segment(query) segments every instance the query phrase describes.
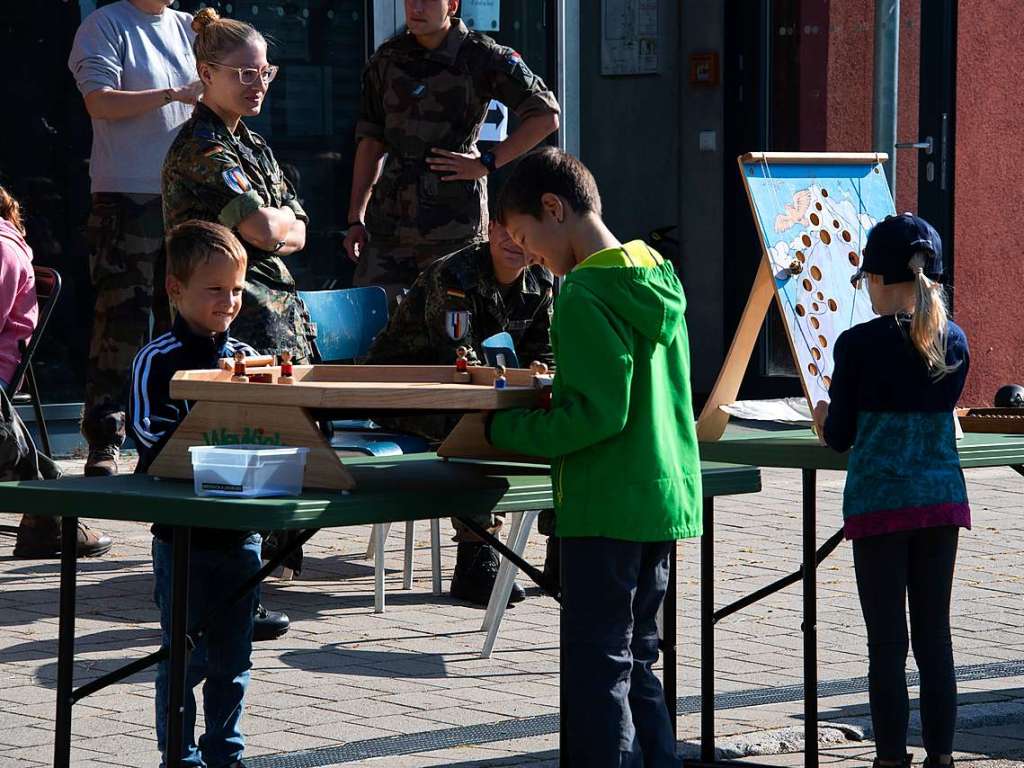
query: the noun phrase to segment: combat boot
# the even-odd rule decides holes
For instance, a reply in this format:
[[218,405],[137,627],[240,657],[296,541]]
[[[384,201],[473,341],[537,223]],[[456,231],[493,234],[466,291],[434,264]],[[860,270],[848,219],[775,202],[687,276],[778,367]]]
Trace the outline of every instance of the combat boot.
[[82,419],[82,432],[89,445],[89,452],[83,475],[92,477],[111,476],[118,474],[118,458],[126,437],[124,412],[114,412],[95,418]]
[[[459,542],[457,553],[457,561],[450,588],[451,597],[484,607],[487,607],[498,572],[499,564],[497,555],[491,546],[478,542]],[[520,602],[525,599],[525,592],[519,584],[514,582],[508,604]]]
[[[43,559],[57,557],[61,554],[61,518],[24,515],[19,526],[13,555],[18,558],[33,559]],[[97,557],[106,553],[113,546],[111,537],[90,528],[79,520],[77,528],[77,557]]]

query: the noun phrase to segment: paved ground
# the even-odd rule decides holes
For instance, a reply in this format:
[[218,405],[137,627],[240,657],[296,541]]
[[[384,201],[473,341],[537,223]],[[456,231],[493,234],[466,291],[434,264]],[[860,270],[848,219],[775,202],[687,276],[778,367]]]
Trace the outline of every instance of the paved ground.
[[[535,592],[506,616],[493,658],[480,659],[482,611],[430,595],[427,526],[416,531],[417,578],[411,591],[402,592],[400,571],[388,570],[389,603],[384,615],[373,614],[372,564],[363,559],[369,528],[323,531],[306,547],[306,569],[298,581],[267,583],[263,602],[292,616],[292,630],[279,641],[257,645],[245,727],[251,766],[457,766],[461,768],[557,765],[557,615],[553,601]],[[1024,480],[1008,469],[967,472],[976,528],[962,537],[953,612],[956,659],[961,672],[959,762],[977,766],[1024,765],[1024,581],[1021,570],[1024,529],[1020,499]],[[797,586],[719,623],[717,691],[722,696],[716,722],[719,745],[730,755],[772,753],[757,760],[782,765],[802,765],[800,593]],[[57,562],[13,560],[7,538],[0,539],[0,768],[43,766],[51,759],[56,664]],[[123,523],[109,528],[117,543],[109,556],[80,564],[77,684],[157,648],[158,629],[151,599],[150,537],[144,524]],[[870,739],[850,740],[870,731],[863,680],[866,670],[864,633],[855,592],[849,546],[844,544],[819,570],[819,616],[822,723],[822,761],[835,765],[867,765],[874,752]],[[799,473],[768,469],[761,494],[717,502],[717,599],[721,605],[796,568],[800,556]],[[151,671],[89,698],[75,707],[73,766],[157,766],[153,727]],[[680,749],[692,753],[700,722],[694,706],[699,683],[698,545],[689,541],[680,547]],[[822,472],[820,541],[838,528],[842,475]],[[400,568],[402,537],[396,529],[389,540],[388,567]],[[446,585],[454,563],[455,545],[446,542],[442,552]],[[536,563],[543,560],[543,539],[535,534],[526,556]],[[920,757],[920,733],[911,738]]]

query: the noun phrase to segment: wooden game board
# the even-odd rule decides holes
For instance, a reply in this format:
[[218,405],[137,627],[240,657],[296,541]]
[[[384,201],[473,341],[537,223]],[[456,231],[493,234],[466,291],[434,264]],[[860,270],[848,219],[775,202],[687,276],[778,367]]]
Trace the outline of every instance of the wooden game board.
[[957,414],[962,430],[966,432],[1016,434],[1024,434],[1024,408],[991,408],[965,408],[957,409]]
[[[472,367],[460,374],[453,366],[387,366],[317,365],[293,367],[293,384],[280,383],[280,366],[247,368],[247,375],[269,375],[270,383],[234,382],[231,370],[194,370],[177,372],[170,383],[170,396],[196,403],[149,469],[149,474],[169,478],[192,479],[192,465],[188,447],[200,445],[249,444],[300,446],[310,448],[305,471],[306,487],[346,490],[356,486],[352,476],[316,425],[319,411],[374,414],[388,412],[452,412],[472,414],[516,407],[537,407],[544,378],[524,369],[506,369],[507,388],[496,389],[494,368]],[[527,458],[507,456],[489,446],[483,438],[480,416],[464,418],[438,450],[438,456],[474,458]]]

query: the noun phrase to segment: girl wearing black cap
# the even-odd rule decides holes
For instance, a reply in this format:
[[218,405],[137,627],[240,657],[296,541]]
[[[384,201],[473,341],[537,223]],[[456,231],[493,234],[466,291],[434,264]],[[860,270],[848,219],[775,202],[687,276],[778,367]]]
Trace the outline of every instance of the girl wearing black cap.
[[869,694],[876,745],[876,766],[909,766],[913,757],[905,751],[909,706],[905,672],[908,638],[905,607],[908,599],[914,655],[920,672],[920,707],[927,767],[951,765],[957,697],[948,610],[960,527],[970,528],[970,511],[958,454],[952,412],[962,392],[969,365],[968,345],[962,330],[948,318],[943,286],[935,280],[942,275],[941,240],[933,228],[919,217],[906,214],[881,221],[869,232],[862,267],[854,277],[855,287],[864,281],[877,318],[847,330],[836,340],[830,402],[818,402],[814,419],[825,442],[839,452],[851,449],[843,506],[845,536],[852,540],[857,584],[869,641]]

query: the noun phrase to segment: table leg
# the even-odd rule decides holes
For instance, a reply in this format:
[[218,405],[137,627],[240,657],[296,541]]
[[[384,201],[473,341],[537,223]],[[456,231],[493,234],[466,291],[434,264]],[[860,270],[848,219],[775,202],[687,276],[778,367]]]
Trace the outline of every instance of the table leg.
[[[559,627],[560,631],[559,652],[559,708],[560,712],[559,749],[559,768],[570,768],[570,759],[568,747],[568,710],[567,691],[565,677],[567,655],[566,650],[566,629],[564,615],[564,599],[559,605]],[[560,572],[560,583],[564,585],[564,556],[562,539],[559,539],[560,556],[559,560]]]
[[803,603],[804,671],[805,752],[804,761],[805,768],[817,768],[819,761],[818,748],[817,665],[816,618],[816,469],[802,469],[803,530]]
[[183,742],[184,700],[189,649],[187,631],[190,548],[191,528],[177,526],[173,530],[172,601],[169,659],[169,684],[167,722],[166,762],[167,766],[177,766],[181,763]]
[[663,604],[662,618],[663,680],[664,698],[672,724],[673,734],[677,734],[677,717],[676,708],[677,686],[677,599],[676,572],[677,542],[673,541],[670,557],[668,586]]
[[77,560],[77,535],[78,517],[63,517],[61,525],[61,559],[58,644],[58,673],[55,723],[54,768],[67,768],[70,764],[71,733],[73,693]]
[[703,501],[703,534],[701,538],[701,704],[701,762],[712,762],[715,758],[715,678],[714,633],[715,618],[714,613],[714,497],[706,497]]

